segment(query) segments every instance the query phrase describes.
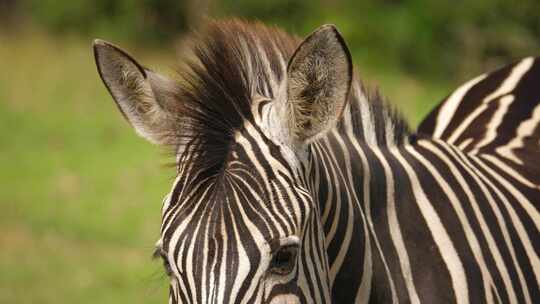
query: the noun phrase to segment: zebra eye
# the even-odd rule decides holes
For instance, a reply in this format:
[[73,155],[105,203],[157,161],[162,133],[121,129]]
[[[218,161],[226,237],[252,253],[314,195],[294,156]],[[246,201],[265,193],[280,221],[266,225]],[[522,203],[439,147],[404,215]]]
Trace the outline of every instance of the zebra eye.
[[270,272],[279,275],[286,275],[292,272],[295,266],[297,258],[298,247],[295,245],[288,245],[282,247],[276,252],[274,254],[272,260],[270,264]]

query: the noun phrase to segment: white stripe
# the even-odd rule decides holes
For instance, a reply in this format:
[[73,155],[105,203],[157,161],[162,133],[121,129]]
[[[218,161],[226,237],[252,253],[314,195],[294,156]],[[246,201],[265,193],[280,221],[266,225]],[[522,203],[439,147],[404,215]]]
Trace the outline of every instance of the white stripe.
[[497,157],[492,155],[486,154],[481,154],[480,157],[490,162],[494,165],[500,168],[500,169],[520,183],[530,188],[535,189],[540,189],[540,185],[536,184],[535,185],[535,181],[531,181],[526,178],[513,168],[512,167],[507,165]]
[[375,146],[377,145],[376,132],[374,128],[374,124],[373,115],[369,107],[369,103],[364,93],[360,88],[359,84],[355,83],[352,88],[357,96],[358,103],[360,110],[361,119],[363,134],[365,141],[368,145]]
[[[468,287],[464,268],[462,263],[449,235],[441,221],[441,220],[435,209],[434,209],[422,188],[419,179],[414,170],[400,154],[396,152],[395,157],[400,163],[407,174],[411,183],[412,189],[417,200],[417,204],[427,224],[433,238],[446,265],[450,275],[455,296],[457,303],[469,303]],[[409,146],[405,148],[412,153],[413,148]]]
[[458,148],[462,150],[462,151],[466,151],[464,150],[473,142],[473,138],[469,138],[462,140],[462,141],[458,146]]
[[[231,302],[242,302],[247,300],[245,299],[241,300],[237,299],[239,289],[242,284],[235,282],[240,282],[244,283],[247,276],[252,268],[257,268],[253,277],[258,278],[262,276],[265,270],[264,265],[268,265],[269,261],[265,261],[264,259],[269,259],[270,255],[270,250],[263,235],[256,225],[252,222],[250,218],[240,206],[234,206],[240,213],[241,217],[240,219],[236,218],[235,220],[244,223],[250,233],[250,236],[257,245],[261,255],[261,260],[259,265],[252,265],[248,257],[248,253],[240,240],[242,236],[239,233],[235,224],[233,224],[233,227],[238,246],[237,248],[239,261],[238,262],[238,271],[234,281],[233,288],[231,295]],[[248,298],[254,293],[255,289],[259,283],[259,280],[251,280],[245,293],[247,299]],[[235,202],[239,202],[240,198],[237,191],[233,190],[234,198],[230,201]],[[229,211],[232,215],[232,203],[228,200],[227,204]]]
[[[327,198],[326,202],[323,202],[324,209],[321,217],[321,221],[324,227],[326,225],[333,203],[332,198],[334,195],[334,185],[339,187],[339,183],[330,184],[329,182],[327,189]],[[311,145],[316,149],[316,153],[321,157],[320,161],[327,163],[322,156],[329,154],[325,146],[319,145],[318,141]],[[329,170],[333,170],[332,171],[333,176],[337,176],[334,166],[330,166],[325,164],[320,167],[324,170],[324,174],[327,179],[325,180],[332,180]],[[330,156],[325,156],[328,158]],[[319,178],[317,175],[317,179]],[[315,185],[319,185],[318,183]]]
[[[270,185],[269,178],[266,173],[265,169],[260,162],[260,160],[255,153],[250,142],[238,131],[235,136],[235,140],[237,144],[243,147],[246,154],[255,167],[254,170],[262,177],[264,186],[271,197],[269,198],[271,202],[275,201],[272,190],[269,185]],[[276,161],[271,155],[268,145],[264,144],[257,145],[265,159],[275,171],[287,171],[280,162]],[[244,124],[244,130],[248,131],[249,134],[256,143],[265,143],[256,129],[247,120]],[[285,216],[276,210],[274,205],[272,203],[273,214],[279,217],[281,221],[287,224],[288,222],[285,218]],[[276,225],[280,235],[287,235],[281,226],[281,225]],[[254,191],[251,191],[253,196]],[[292,230],[292,227],[288,228]]]
[[[364,207],[360,206],[358,208],[369,229],[369,233],[371,234],[377,250],[384,267],[390,288],[392,299],[392,303],[398,303],[397,293],[393,279],[391,275],[383,252],[378,237],[374,228],[373,222],[370,211],[371,211],[371,194],[370,190],[371,182],[371,173],[368,161],[364,151],[357,141],[358,140],[351,135],[350,139],[353,146],[361,160],[363,170],[362,174],[363,180],[363,199]],[[369,277],[362,278],[362,283],[360,289],[364,288],[371,292],[371,289],[367,289],[367,286],[371,286],[371,282],[366,282],[366,280],[371,280],[372,276],[372,272],[369,272]],[[365,299],[369,301],[369,294],[367,294]],[[368,236],[366,235],[366,240]],[[365,213],[362,212],[365,210]]]
[[540,103],[535,108],[530,118],[522,122],[517,129],[516,135],[507,145],[497,148],[496,151],[498,154],[521,165],[524,165],[523,161],[515,154],[513,150],[525,147],[524,140],[525,138],[533,135],[534,131],[537,127],[540,122]]
[[[459,171],[450,159],[441,152],[438,147],[434,146],[431,142],[424,141],[420,141],[419,145],[431,151],[449,167],[451,173],[455,178],[459,184],[459,188],[463,189],[467,197],[467,204],[471,204],[474,214],[478,220],[480,228],[487,241],[489,250],[493,256],[497,267],[500,273],[510,298],[510,303],[516,303],[516,296],[509,275],[495,241],[492,235],[475,198],[469,186]],[[464,227],[466,237],[471,246],[473,254],[478,264],[482,271],[482,275],[489,279],[490,284],[493,284],[493,279],[490,274],[487,266],[479,243],[470,225],[458,199],[451,190],[449,184],[442,188],[448,190],[449,197]],[[487,296],[491,295],[488,287],[485,290]],[[473,176],[473,171],[469,173]],[[438,179],[443,179],[439,175]],[[484,286],[490,286],[488,284]]]
[[448,142],[453,144],[459,137],[470,125],[478,116],[484,112],[490,102],[496,99],[501,96],[509,93],[514,90],[524,74],[530,69],[534,62],[534,59],[531,57],[523,60],[515,66],[512,70],[510,74],[501,85],[499,88],[486,97],[484,99],[481,105],[480,105],[468,116],[464,120],[454,132],[450,136],[447,141]]
[[388,111],[390,110],[386,109],[385,108],[384,113],[385,129],[385,133],[386,145],[389,146],[393,145],[395,141],[394,138],[394,123],[392,123],[392,119],[390,117]]
[[409,297],[410,303],[420,303],[419,297],[417,293],[413,278],[409,257],[401,231],[396,212],[395,199],[395,186],[393,174],[388,163],[385,158],[378,149],[372,150],[379,160],[383,167],[386,180],[386,188],[388,224],[391,238],[396,248],[396,252],[400,263],[401,270],[406,286]]
[[[337,231],[338,226],[339,222],[339,217],[341,213],[342,204],[344,203],[341,199],[341,192],[346,190],[341,190],[341,183],[336,179],[340,179],[342,175],[341,174],[340,170],[335,170],[337,166],[337,161],[334,157],[333,153],[329,150],[328,156],[330,163],[326,163],[325,166],[330,166],[334,172],[333,184],[335,188],[335,194],[334,198],[331,202],[334,207],[334,212],[331,224],[329,231],[325,235],[326,242],[326,246],[329,246],[333,239]],[[331,146],[328,141],[326,137],[324,139],[326,148]],[[329,200],[331,199],[329,196]],[[333,279],[330,280],[333,281]]]
[[513,95],[507,95],[499,98],[499,106],[495,112],[492,116],[490,121],[486,124],[486,133],[483,139],[476,144],[474,148],[470,153],[474,154],[478,153],[479,149],[487,145],[497,138],[497,128],[502,124],[504,117],[508,111],[508,109],[514,100],[515,99]]
[[451,121],[455,113],[467,92],[475,85],[481,81],[486,78],[486,74],[477,77],[469,81],[460,87],[451,94],[443,103],[437,116],[433,137],[440,138],[447,127]]
[[[527,197],[526,197],[510,183],[510,182],[499,175],[493,170],[486,165],[482,163],[491,175],[495,178],[500,182],[502,186],[507,189],[526,212],[529,216],[535,225],[537,231],[540,231],[540,214],[536,208]],[[473,158],[479,163],[483,162],[483,158],[484,159],[492,161],[497,158],[486,155],[481,155],[482,160],[478,157]],[[504,172],[512,176],[512,171]],[[540,272],[540,267],[538,269]]]
[[[360,304],[368,303],[370,297],[373,272],[372,249],[369,234],[370,229],[368,228],[367,219],[362,208],[362,202],[357,196],[357,191],[352,191],[353,197],[362,220],[364,235],[364,261],[362,269],[363,270],[361,282],[360,286],[355,297],[355,303]],[[362,159],[363,177],[364,182],[363,187],[364,200],[367,211],[370,207],[369,200],[370,174],[364,154],[360,153],[361,149],[353,130],[351,128],[347,130],[347,137]],[[351,190],[359,187],[359,185],[353,186],[352,169],[347,172]],[[392,294],[394,300],[395,294],[395,288],[392,279],[388,273]],[[384,257],[381,252],[381,258],[387,270],[386,262]],[[376,236],[373,231],[373,236],[378,243]],[[353,153],[354,149],[349,151]]]
[[526,303],[531,303],[531,299],[529,293],[522,270],[517,260],[515,250],[511,240],[506,221],[502,214],[501,210],[498,205],[494,200],[492,193],[487,189],[486,185],[491,183],[481,172],[479,169],[472,164],[467,156],[457,149],[452,149],[448,147],[445,147],[447,151],[455,157],[460,159],[468,169],[475,173],[471,175],[479,186],[486,197],[489,204],[497,220],[497,226],[501,229],[503,238],[507,248],[510,253],[514,267],[518,275]]
[[[339,171],[341,179],[345,180],[343,174],[344,172],[348,174],[347,179],[349,186],[344,189],[347,196],[347,210],[348,208],[347,217],[346,230],[337,255],[330,269],[330,284],[333,285],[336,276],[342,266],[350,245],[352,238],[354,208],[352,204],[353,198],[350,196],[355,192],[352,183],[350,156],[344,143],[340,136],[333,131],[332,133],[342,149],[345,162],[345,168],[341,168]],[[338,152],[336,148],[334,148],[334,152]],[[358,202],[356,199],[356,203],[358,206]]]
[[[540,288],[540,260],[533,246],[529,236],[521,220],[514,209],[512,205],[508,200],[501,192],[498,187],[490,183],[488,183],[497,194],[503,202],[509,214],[515,229],[516,230],[524,248],[531,264],[532,271],[533,271],[536,278],[537,288]],[[481,166],[491,177],[493,179],[497,180],[505,189],[511,193],[515,201],[521,203],[523,208],[523,204],[531,204],[528,200],[510,184],[506,181],[494,171],[482,162],[482,160],[476,157],[471,157],[475,162],[477,164]],[[535,224],[538,232],[540,222],[540,219],[532,217],[530,213],[531,219]]]

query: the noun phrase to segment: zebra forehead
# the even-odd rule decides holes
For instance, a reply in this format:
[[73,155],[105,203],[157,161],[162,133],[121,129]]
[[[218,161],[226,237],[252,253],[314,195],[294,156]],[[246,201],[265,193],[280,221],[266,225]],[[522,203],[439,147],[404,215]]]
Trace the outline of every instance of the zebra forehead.
[[[302,167],[298,159],[305,159],[306,151],[293,151],[286,141],[290,132],[282,122],[283,118],[273,105],[286,97],[287,63],[301,40],[274,27],[268,27],[259,23],[252,23],[235,20],[210,22],[202,34],[193,34],[190,46],[187,50],[193,56],[185,55],[181,63],[175,89],[170,92],[175,100],[172,112],[177,114],[176,148],[178,168],[189,162],[191,172],[207,171],[209,175],[220,175],[225,172],[234,153],[234,146],[240,142],[243,134],[255,135],[259,138],[251,150],[265,148],[263,142],[270,146],[278,147],[282,158],[293,171]],[[394,141],[398,142],[408,134],[408,129],[402,119],[387,107],[378,96],[366,96],[364,88],[356,78],[345,115],[346,119],[338,124],[337,132],[350,132],[361,140],[376,145],[390,144]],[[190,154],[199,154],[199,156],[185,156]],[[367,114],[368,120],[364,119]]]
[[[266,185],[263,177],[250,178],[244,175],[250,175],[250,170],[242,170],[242,172],[233,174],[226,177],[229,182],[213,181],[189,187],[194,189],[183,189],[181,184],[175,185],[172,194],[168,196],[167,204],[164,208],[161,231],[162,236],[167,240],[190,239],[195,235],[211,236],[218,241],[223,240],[229,233],[237,233],[239,229],[257,230],[260,235],[255,243],[269,242],[298,232],[305,218],[308,201],[304,192],[295,195],[291,195],[292,184],[282,184],[278,185],[279,181],[273,181]],[[156,247],[162,246],[164,241],[158,241]],[[205,228],[201,230],[199,224],[204,223]],[[278,219],[270,226],[271,219]],[[237,226],[242,221],[243,229]],[[185,192],[176,196],[175,192]]]
[[183,54],[178,73],[178,79],[173,93],[175,100],[173,112],[178,114],[177,141],[173,143],[179,156],[185,151],[188,145],[197,146],[200,151],[205,151],[206,157],[210,157],[212,164],[225,163],[238,131],[244,129],[246,120],[256,125],[257,106],[261,99],[271,100],[275,98],[286,78],[287,62],[299,43],[299,39],[276,28],[265,26],[259,23],[229,20],[210,22],[202,33],[192,35],[186,50],[188,54]]
[[[266,119],[262,119],[255,124],[250,121],[245,121],[241,133],[239,130],[235,135],[235,143],[241,146],[246,151],[253,151],[253,144],[249,141],[255,141],[257,151],[259,155],[264,155],[266,160],[270,163],[272,169],[283,171],[287,171],[287,169],[283,168],[284,164],[283,161],[285,161],[286,166],[294,171],[300,167],[300,161],[298,157],[300,151],[295,151],[281,139],[287,135],[283,135],[281,138],[277,135],[282,134],[286,131],[280,132],[284,125],[274,124]],[[272,103],[267,103],[266,108],[270,107]],[[276,150],[279,150],[279,155],[276,155]],[[255,155],[248,153],[248,156],[252,155],[254,158]]]

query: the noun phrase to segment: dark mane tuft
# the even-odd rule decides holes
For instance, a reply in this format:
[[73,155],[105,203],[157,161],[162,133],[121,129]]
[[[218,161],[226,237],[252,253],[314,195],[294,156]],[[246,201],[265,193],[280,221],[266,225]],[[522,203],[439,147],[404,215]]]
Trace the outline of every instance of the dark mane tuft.
[[268,27],[256,22],[247,22],[236,20],[212,21],[204,31],[193,36],[191,42],[192,56],[187,56],[179,71],[180,79],[176,95],[178,109],[174,112],[179,113],[180,126],[177,145],[204,155],[206,164],[217,169],[224,164],[236,131],[240,129],[245,120],[252,120],[251,103],[252,97],[259,95],[271,98],[275,95],[273,89],[285,76],[287,61],[299,43],[299,39],[273,27]]
[[[203,32],[191,36],[189,51],[192,55],[181,54],[184,59],[179,70],[179,80],[173,96],[177,101],[173,112],[178,114],[179,125],[175,152],[188,150],[196,153],[181,153],[182,157],[204,157],[203,169],[214,175],[219,174],[225,165],[234,140],[235,133],[241,129],[246,120],[253,121],[251,104],[253,98],[258,95],[273,98],[279,85],[286,76],[287,63],[301,41],[297,37],[290,35],[275,27],[269,27],[257,22],[247,22],[234,19],[227,21],[213,21],[208,24]],[[377,137],[381,137],[381,144],[384,140],[385,124],[391,124],[398,144],[408,133],[408,128],[404,120],[382,101],[378,94],[367,98],[373,100],[368,107],[373,116]],[[354,132],[362,136],[359,107],[359,95],[350,94],[350,109],[354,127]]]

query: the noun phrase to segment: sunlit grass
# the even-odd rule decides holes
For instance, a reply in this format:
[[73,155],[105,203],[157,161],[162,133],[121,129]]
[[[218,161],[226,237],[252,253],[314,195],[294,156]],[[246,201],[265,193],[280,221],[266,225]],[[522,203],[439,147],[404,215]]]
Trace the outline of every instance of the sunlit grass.
[[[161,166],[171,160],[158,148],[151,146],[136,136],[121,117],[98,77],[91,52],[91,39],[70,38],[56,39],[40,33],[26,33],[0,38],[0,178],[0,303],[165,303],[167,283],[158,264],[149,259],[153,244],[158,236],[161,198],[169,190],[174,172]],[[378,83],[384,94],[416,124],[446,92],[442,85],[422,84],[410,77],[393,71],[381,71],[369,64],[369,58],[358,58],[360,74],[371,83]],[[173,53],[131,49],[132,53],[148,66],[164,67],[173,61]]]
[[124,303],[165,303],[167,283],[161,272],[160,265],[149,260],[153,245],[158,235],[161,198],[168,190],[173,172],[162,168],[162,164],[170,161],[159,148],[153,147],[137,137],[122,119],[98,78],[94,65],[89,40],[54,40],[40,34],[26,34],[17,37],[3,38],[0,42],[0,127],[2,131],[0,137],[0,209],[0,303]]

